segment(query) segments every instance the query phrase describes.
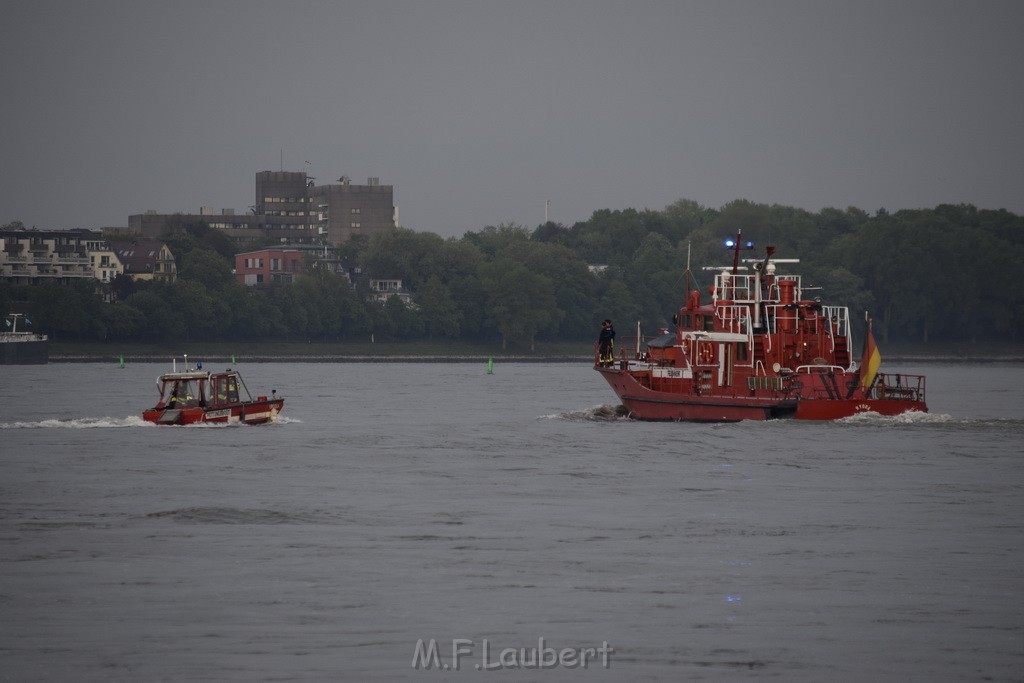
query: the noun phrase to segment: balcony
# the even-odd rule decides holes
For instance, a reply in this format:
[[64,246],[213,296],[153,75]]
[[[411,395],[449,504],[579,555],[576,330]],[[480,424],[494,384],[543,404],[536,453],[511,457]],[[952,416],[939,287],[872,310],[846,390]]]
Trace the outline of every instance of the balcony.
[[56,263],[64,265],[84,266],[91,267],[88,257],[74,252],[57,255]]

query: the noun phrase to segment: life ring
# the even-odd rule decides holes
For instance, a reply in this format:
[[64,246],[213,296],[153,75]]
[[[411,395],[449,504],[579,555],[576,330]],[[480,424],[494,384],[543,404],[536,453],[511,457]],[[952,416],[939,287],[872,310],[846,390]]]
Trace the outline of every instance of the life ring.
[[701,363],[707,363],[711,361],[713,357],[713,352],[710,343],[699,343],[698,357]]

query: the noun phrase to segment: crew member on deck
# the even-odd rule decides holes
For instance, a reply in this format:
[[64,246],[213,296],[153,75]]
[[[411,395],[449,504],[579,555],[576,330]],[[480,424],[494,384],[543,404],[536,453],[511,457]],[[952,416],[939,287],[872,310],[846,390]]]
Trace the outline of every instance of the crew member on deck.
[[604,366],[610,366],[614,361],[614,343],[615,333],[614,328],[610,319],[605,319],[601,325],[601,329],[598,340],[598,364]]

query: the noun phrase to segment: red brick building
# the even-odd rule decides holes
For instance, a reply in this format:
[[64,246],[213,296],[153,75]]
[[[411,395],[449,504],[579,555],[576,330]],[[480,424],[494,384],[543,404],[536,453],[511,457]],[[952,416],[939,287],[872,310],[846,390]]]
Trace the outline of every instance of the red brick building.
[[296,276],[304,270],[304,253],[298,249],[267,248],[259,250],[235,254],[235,274],[237,282],[246,285],[257,285],[273,283],[291,283]]

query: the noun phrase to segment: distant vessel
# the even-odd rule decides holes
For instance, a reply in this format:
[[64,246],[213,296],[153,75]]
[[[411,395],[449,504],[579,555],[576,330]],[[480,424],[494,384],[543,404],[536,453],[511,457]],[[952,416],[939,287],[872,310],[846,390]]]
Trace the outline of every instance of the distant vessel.
[[[7,365],[48,364],[49,342],[47,335],[18,330],[19,321],[24,315],[11,313],[5,320],[5,328],[0,333],[0,364]],[[26,317],[25,322],[31,323]]]
[[272,397],[262,396],[253,399],[239,373],[229,369],[222,372],[205,372],[200,362],[195,368],[188,369],[186,355],[186,369],[182,372],[176,371],[176,362],[172,372],[162,374],[156,381],[160,394],[157,404],[143,413],[143,419],[156,424],[171,425],[185,425],[203,423],[233,423],[260,424],[273,421],[283,408],[284,399],[276,396],[276,390],[272,391]]
[[720,422],[782,418],[829,420],[870,412],[891,416],[909,412],[927,412],[924,376],[878,372],[881,360],[868,322],[860,365],[856,365],[851,354],[851,321],[848,308],[806,298],[800,276],[777,273],[776,264],[797,263],[796,259],[773,259],[774,248],[769,246],[764,260],[746,260],[750,268],[740,265],[740,248],[753,249],[752,243],[741,246],[740,235],[725,244],[733,253],[733,266],[716,267],[710,302],[701,303],[699,290],[690,289],[690,272],[688,267],[685,304],[675,316],[676,330],[663,329],[660,336],[643,340],[638,332],[634,354],[629,343],[619,359],[595,358],[595,368],[604,377],[634,419]]

